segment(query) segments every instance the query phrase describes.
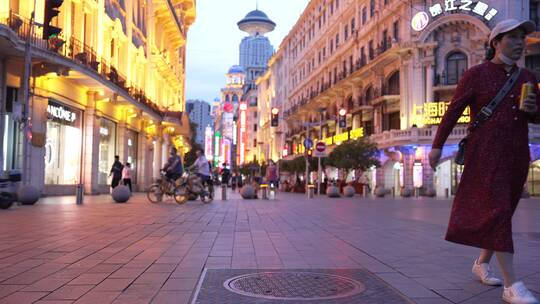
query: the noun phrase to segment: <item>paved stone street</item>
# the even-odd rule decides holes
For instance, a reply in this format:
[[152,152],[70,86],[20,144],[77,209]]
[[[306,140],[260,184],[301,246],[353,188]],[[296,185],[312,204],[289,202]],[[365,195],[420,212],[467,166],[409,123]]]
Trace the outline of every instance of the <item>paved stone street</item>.
[[[477,250],[445,242],[443,238],[451,201],[430,199],[332,199],[324,198],[308,200],[301,194],[280,194],[276,201],[240,200],[236,194],[226,202],[217,200],[207,206],[198,201],[179,206],[171,201],[155,205],[148,203],[143,195],[137,195],[127,204],[113,204],[108,196],[86,197],[84,206],[75,206],[73,197],[44,199],[35,206],[19,206],[0,212],[0,303],[190,303],[204,268],[215,269],[363,269],[383,280],[404,296],[417,303],[501,303],[502,289],[486,287],[475,281],[470,272]],[[540,294],[540,199],[522,201],[514,220],[517,273],[531,289]]]

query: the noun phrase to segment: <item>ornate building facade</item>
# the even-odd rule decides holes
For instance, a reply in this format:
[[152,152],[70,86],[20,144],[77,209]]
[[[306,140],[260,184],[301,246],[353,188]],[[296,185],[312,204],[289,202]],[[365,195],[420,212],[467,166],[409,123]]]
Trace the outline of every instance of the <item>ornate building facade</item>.
[[[278,138],[281,133],[287,151],[282,151],[282,142],[274,140],[274,148],[260,151],[268,157],[273,158],[304,153],[303,143],[305,138],[326,142],[330,149],[343,142],[360,137],[370,137],[379,147],[382,166],[365,173],[373,189],[377,188],[378,193],[410,194],[413,188],[419,188],[422,193],[429,194],[435,192],[440,196],[451,195],[455,192],[462,168],[452,161],[458,142],[466,133],[466,124],[470,119],[466,111],[447,142],[442,162],[435,174],[430,167],[427,156],[438,124],[462,74],[468,68],[481,62],[485,54],[487,38],[492,27],[500,20],[508,18],[538,20],[538,5],[536,1],[521,0],[517,1],[488,0],[480,1],[439,0],[423,1],[373,0],[312,0],[288,36],[283,40],[266,76],[276,85],[271,89],[259,89],[259,99],[273,99],[269,96],[280,96],[284,127],[274,128],[266,138]],[[529,37],[525,61],[526,65],[538,72],[538,32]],[[531,152],[535,160],[540,157],[536,145],[540,143],[540,133],[538,127],[531,125]],[[533,162],[528,191],[540,194],[536,168]],[[341,129],[336,122],[339,109],[347,110],[347,125]],[[315,126],[307,131],[299,122],[312,122]]]
[[[61,34],[44,38],[41,25],[44,21],[45,0],[38,0],[36,9],[32,1],[12,0],[0,2],[0,76],[1,108],[0,123],[1,165],[3,170],[22,169],[24,182],[36,186],[44,195],[75,194],[75,184],[82,183],[87,194],[108,192],[108,175],[116,154],[122,162],[130,162],[134,171],[134,182],[138,189],[143,189],[157,177],[170,147],[174,145],[183,153],[189,150],[189,121],[185,111],[185,48],[188,29],[196,18],[195,0],[64,0],[51,24],[61,29]],[[24,58],[25,42],[27,38],[31,45],[30,106],[28,110],[30,121],[24,120]],[[35,24],[29,33],[31,11],[35,11]]]
[[229,70],[226,76],[226,86],[221,89],[221,98],[215,114],[214,162],[215,166],[220,166],[224,163],[235,166],[239,160],[237,155],[239,139],[240,125],[239,116],[240,103],[243,98],[243,88],[245,84],[245,79],[246,75],[243,67],[238,65],[234,65]]

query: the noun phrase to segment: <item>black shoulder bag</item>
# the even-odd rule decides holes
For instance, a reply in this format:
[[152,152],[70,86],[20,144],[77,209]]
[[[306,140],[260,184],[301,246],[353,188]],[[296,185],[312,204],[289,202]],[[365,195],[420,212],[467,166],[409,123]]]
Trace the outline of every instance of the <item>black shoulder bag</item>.
[[467,144],[467,140],[471,133],[492,116],[497,107],[506,96],[510,92],[514,86],[521,73],[521,68],[517,68],[513,73],[507,80],[496,96],[490,101],[490,103],[483,107],[480,112],[476,115],[473,123],[468,130],[468,135],[460,141],[458,147],[458,151],[455,158],[455,163],[459,165],[464,165],[466,144]]

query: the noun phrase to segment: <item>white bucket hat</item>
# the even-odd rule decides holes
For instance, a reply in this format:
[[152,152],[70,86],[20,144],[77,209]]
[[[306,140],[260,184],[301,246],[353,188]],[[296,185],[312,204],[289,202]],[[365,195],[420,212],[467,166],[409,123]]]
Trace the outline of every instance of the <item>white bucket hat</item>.
[[499,22],[493,29],[489,37],[489,45],[491,45],[492,40],[496,38],[498,35],[506,33],[511,31],[519,27],[523,28],[526,34],[530,34],[536,30],[536,26],[534,22],[530,21],[519,21],[515,19],[507,19]]

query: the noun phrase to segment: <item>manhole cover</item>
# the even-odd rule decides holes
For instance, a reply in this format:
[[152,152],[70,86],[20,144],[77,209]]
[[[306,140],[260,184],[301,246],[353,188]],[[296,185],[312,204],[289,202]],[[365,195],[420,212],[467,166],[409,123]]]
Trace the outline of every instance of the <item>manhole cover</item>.
[[287,300],[324,300],[342,298],[358,294],[365,290],[365,286],[361,283],[352,279],[340,276],[320,273],[300,272],[263,272],[243,275],[231,278],[224,283],[224,287],[229,290],[236,293],[247,296],[270,299]]

